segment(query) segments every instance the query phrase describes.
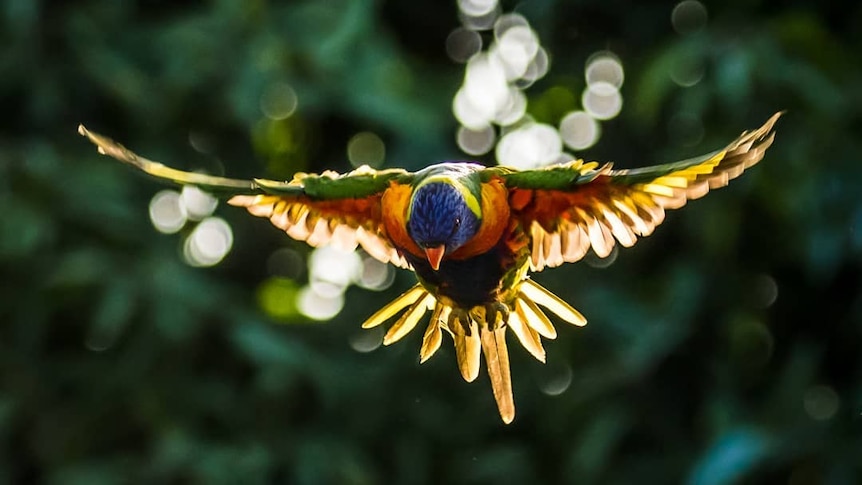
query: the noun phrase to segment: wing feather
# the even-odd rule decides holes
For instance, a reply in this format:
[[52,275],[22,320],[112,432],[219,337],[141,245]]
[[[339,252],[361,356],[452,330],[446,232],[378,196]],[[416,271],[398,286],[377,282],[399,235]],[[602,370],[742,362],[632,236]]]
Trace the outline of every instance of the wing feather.
[[744,133],[723,149],[704,156],[678,162],[630,170],[614,170],[610,164],[602,165],[577,161],[540,170],[520,171],[504,168],[489,171],[490,176],[501,177],[509,190],[512,215],[527,231],[532,240],[531,268],[535,271],[582,259],[591,248],[598,257],[608,257],[617,241],[626,248],[634,245],[639,237],[649,236],[664,219],[666,210],[680,208],[690,200],[702,197],[711,190],[722,187],[761,160],[774,139],[774,125],[782,113],[776,113],[760,128]]

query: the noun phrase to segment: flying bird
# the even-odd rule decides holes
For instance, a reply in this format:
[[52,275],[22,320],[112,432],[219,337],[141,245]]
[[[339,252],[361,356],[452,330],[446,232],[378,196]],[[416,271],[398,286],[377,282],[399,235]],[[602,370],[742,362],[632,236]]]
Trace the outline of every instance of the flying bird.
[[182,185],[191,185],[229,199],[231,205],[244,207],[253,215],[266,218],[291,237],[315,247],[330,244],[350,250],[360,247],[376,259],[415,272],[418,283],[368,318],[361,327],[372,328],[398,317],[385,333],[383,344],[393,344],[415,328],[428,311],[432,313],[419,349],[420,363],[430,358],[441,345],[443,331],[452,337],[461,374],[468,383],[477,378],[483,353],[500,417],[509,424],[515,417],[506,335],[509,331],[536,360],[546,361],[541,338],[553,339],[558,335],[546,311],[575,326],[587,324],[583,314],[529,278],[529,273],[581,260],[589,251],[606,258],[616,244],[632,247],[639,237],[649,236],[665,217],[665,213],[724,185],[761,160],[774,139],[773,126],[782,113],[775,113],[761,128],[745,132],[719,151],[683,161],[634,169],[614,169],[611,163],[574,161],[531,170],[457,162],[436,164],[414,173],[401,169],[375,170],[365,166],[348,173],[297,174],[289,181],[231,179],[177,170],[136,155],[121,145],[80,125],[79,130],[105,154],[131,165],[156,178]]

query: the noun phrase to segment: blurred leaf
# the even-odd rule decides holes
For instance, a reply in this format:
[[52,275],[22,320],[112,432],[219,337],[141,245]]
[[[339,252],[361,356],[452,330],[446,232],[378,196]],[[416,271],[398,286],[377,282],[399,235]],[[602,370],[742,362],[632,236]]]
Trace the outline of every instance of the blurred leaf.
[[766,457],[771,447],[768,437],[753,429],[736,429],[725,434],[716,441],[697,464],[686,482],[692,485],[721,485],[735,483],[755,466],[759,462]]

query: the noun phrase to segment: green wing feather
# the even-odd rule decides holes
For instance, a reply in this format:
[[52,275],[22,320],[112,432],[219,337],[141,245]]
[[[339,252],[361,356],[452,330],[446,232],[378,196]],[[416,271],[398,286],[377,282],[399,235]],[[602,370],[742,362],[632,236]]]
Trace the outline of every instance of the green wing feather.
[[79,133],[97,145],[99,152],[112,157],[164,182],[196,186],[219,197],[230,197],[229,204],[245,207],[254,215],[268,218],[275,225],[292,237],[316,247],[331,243],[349,251],[360,245],[376,259],[403,267],[408,266],[405,260],[400,256],[386,233],[381,217],[381,197],[393,182],[407,184],[412,182],[414,174],[400,169],[377,171],[363,166],[343,176],[333,172],[325,172],[319,175],[299,173],[290,181],[278,181],[263,179],[243,180],[220,177],[177,170],[140,156],[111,139],[79,126]]
[[579,260],[591,249],[600,257],[608,256],[617,241],[626,247],[633,245],[639,237],[647,236],[664,220],[665,210],[682,207],[687,201],[704,196],[709,190],[721,187],[761,160],[774,139],[774,125],[782,113],[776,113],[760,128],[744,133],[724,148],[706,155],[682,161],[636,169],[614,170],[610,164],[584,163],[579,160],[538,170],[517,171],[510,169],[488,169],[486,177],[500,177],[509,189],[512,215],[530,236],[533,271]]
[[136,154],[122,145],[103,135],[90,131],[81,124],[78,129],[80,134],[86,137],[97,146],[100,153],[107,155],[132,166],[157,179],[182,185],[194,185],[217,196],[254,195],[263,194],[287,196],[304,196],[317,200],[330,200],[368,197],[386,190],[392,181],[409,183],[413,175],[403,169],[393,169],[378,171],[366,167],[362,167],[345,175],[329,172],[320,175],[306,174],[299,174],[291,181],[277,181],[264,179],[242,180],[189,172],[174,169]]

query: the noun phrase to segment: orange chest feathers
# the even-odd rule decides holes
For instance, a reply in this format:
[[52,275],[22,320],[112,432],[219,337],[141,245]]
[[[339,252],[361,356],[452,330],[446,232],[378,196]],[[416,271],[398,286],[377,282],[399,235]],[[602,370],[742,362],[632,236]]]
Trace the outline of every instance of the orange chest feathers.
[[[481,185],[481,204],[482,216],[480,228],[475,236],[466,244],[451,254],[447,254],[443,259],[466,259],[487,252],[497,244],[509,226],[510,215],[507,190],[500,180],[493,179]],[[407,214],[413,191],[413,186],[394,183],[384,193],[381,201],[383,224],[388,236],[397,247],[418,257],[425,257],[424,253],[409,236],[407,229]]]

